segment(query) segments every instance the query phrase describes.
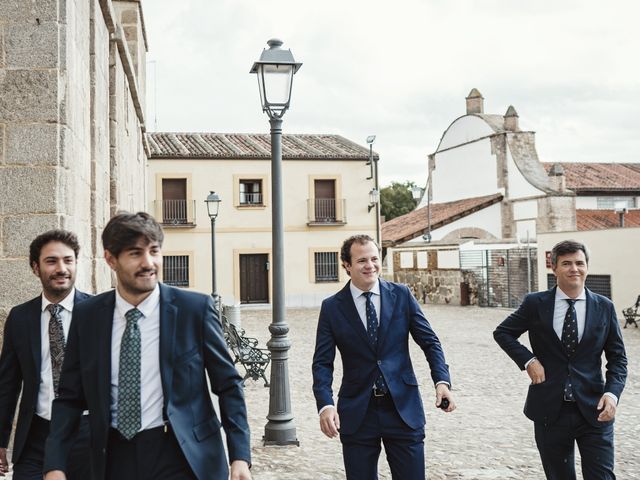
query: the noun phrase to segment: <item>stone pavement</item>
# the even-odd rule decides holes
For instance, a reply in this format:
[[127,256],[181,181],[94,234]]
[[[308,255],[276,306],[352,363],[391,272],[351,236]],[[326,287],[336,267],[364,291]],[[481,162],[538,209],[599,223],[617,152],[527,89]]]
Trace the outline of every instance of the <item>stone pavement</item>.
[[[422,353],[413,343],[412,356],[418,378],[422,380],[421,390],[427,413],[426,442],[427,475],[430,480],[477,479],[501,479],[535,480],[544,478],[533,436],[533,424],[521,413],[529,379],[499,348],[492,338],[492,331],[511,311],[506,309],[428,305],[424,310],[442,342],[451,371],[457,410],[449,415],[434,408],[434,397],[427,365]],[[311,368],[318,309],[294,309],[286,311],[292,344],[289,363],[292,408],[300,447],[263,447],[261,441],[268,411],[268,389],[260,382],[247,381],[246,396],[252,433],[253,475],[255,480],[331,480],[344,478],[339,439],[327,439],[320,431],[312,390]],[[629,375],[617,414],[616,433],[616,472],[619,479],[640,479],[640,329],[628,328],[623,330],[629,363]],[[243,309],[241,315],[242,326],[249,336],[258,337],[264,346],[269,336],[270,311]],[[381,480],[391,479],[383,452],[379,466]],[[337,358],[335,377],[340,380],[340,362]]]

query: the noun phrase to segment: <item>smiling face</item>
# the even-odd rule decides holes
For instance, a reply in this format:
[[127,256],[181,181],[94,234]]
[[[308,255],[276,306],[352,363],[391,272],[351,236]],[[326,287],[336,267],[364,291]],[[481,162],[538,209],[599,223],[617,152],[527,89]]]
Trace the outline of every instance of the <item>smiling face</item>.
[[553,267],[553,272],[557,279],[557,284],[560,289],[569,296],[573,298],[577,297],[583,290],[588,272],[587,260],[583,251],[579,251],[558,256],[555,264]]
[[69,294],[73,287],[75,282],[77,261],[74,250],[63,242],[55,241],[51,241],[43,246],[37,263],[32,263],[32,268],[35,275],[40,279],[45,297],[51,302],[57,303],[62,300]]
[[158,282],[158,275],[162,268],[163,261],[160,244],[155,241],[148,242],[144,237],[139,237],[133,245],[123,249],[117,257],[105,249],[105,257],[110,267],[116,274],[118,281],[118,292],[127,302],[135,306],[145,299],[154,289]]
[[377,246],[372,242],[367,242],[363,244],[354,242],[351,247],[350,251],[351,259],[350,263],[344,261],[344,267],[349,274],[352,282],[356,287],[363,291],[368,291],[374,286],[378,279],[380,270],[380,265],[379,252]]

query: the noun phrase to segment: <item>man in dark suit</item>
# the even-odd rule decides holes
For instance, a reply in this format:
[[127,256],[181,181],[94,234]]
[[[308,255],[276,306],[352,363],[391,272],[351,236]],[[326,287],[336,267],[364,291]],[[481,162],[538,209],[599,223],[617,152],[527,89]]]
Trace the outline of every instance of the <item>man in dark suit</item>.
[[[80,248],[75,234],[62,230],[52,230],[35,237],[30,246],[30,266],[42,285],[42,294],[31,300],[12,309],[5,323],[2,351],[0,358],[0,475],[8,472],[7,449],[18,398],[22,391],[12,456],[14,480],[41,480],[45,441],[49,431],[52,401],[56,395],[64,351],[65,339],[68,335],[72,312],[77,304],[90,296],[75,289],[77,257]],[[85,480],[90,473],[88,423],[85,416],[81,424],[80,431],[71,436],[75,441],[69,461],[73,468],[68,476],[72,479]]]
[[[558,243],[551,249],[552,268],[557,280],[557,286],[547,291],[527,295],[520,307],[498,326],[494,332],[494,339],[522,370],[526,370],[531,380],[524,410],[525,415],[534,421],[535,438],[547,479],[570,480],[576,478],[574,455],[576,442],[580,450],[584,480],[599,480],[614,479],[614,419],[618,402],[626,381],[627,361],[620,328],[612,301],[585,288],[589,257],[586,247],[581,243],[569,240]],[[519,342],[517,338],[528,331],[531,350]],[[602,374],[601,357],[603,352],[606,357],[606,380]]]
[[[94,480],[142,480],[227,479],[230,470],[233,480],[250,480],[250,440],[241,376],[237,372],[228,353],[217,314],[210,296],[158,284],[158,276],[162,269],[162,251],[163,233],[158,223],[147,213],[121,213],[112,218],[105,228],[102,237],[106,261],[117,277],[117,288],[87,300],[74,311],[67,352],[61,379],[60,395],[54,403],[51,432],[46,445],[44,472],[47,480],[64,479],[68,465],[66,460],[70,437],[82,410],[90,409],[92,476]],[[216,414],[207,385],[207,378],[220,403],[221,422]],[[220,432],[221,423],[225,430],[230,463],[229,469]]]
[[[405,480],[425,480],[424,446],[425,415],[408,348],[409,334],[424,351],[435,387],[435,405],[450,413],[456,408],[449,390],[450,382],[449,372],[440,343],[417,302],[406,286],[379,280],[380,265],[379,248],[369,235],[357,235],[349,238],[342,244],[341,261],[351,280],[343,289],[323,302],[319,316],[313,365],[313,388],[320,417],[320,426],[323,433],[330,438],[340,435],[347,479],[368,480],[377,479],[377,464],[383,441],[393,478]],[[336,348],[340,351],[343,365],[343,377],[335,410],[332,389],[333,371]]]

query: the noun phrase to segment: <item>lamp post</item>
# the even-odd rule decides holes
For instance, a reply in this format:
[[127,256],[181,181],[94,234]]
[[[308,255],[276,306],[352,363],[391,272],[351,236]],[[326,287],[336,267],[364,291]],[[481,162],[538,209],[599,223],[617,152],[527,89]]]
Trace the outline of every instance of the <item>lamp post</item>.
[[282,117],[288,108],[290,103],[293,76],[303,64],[295,62],[291,51],[282,49],[283,41],[276,39],[272,39],[267,42],[269,48],[262,51],[260,59],[253,64],[250,72],[257,75],[263,112],[268,114],[270,125],[272,162],[271,163],[272,196],[272,254],[273,258],[272,273],[273,288],[272,311],[272,322],[269,326],[271,337],[267,344],[272,356],[270,379],[269,408],[263,439],[264,445],[299,445],[291,407],[288,367],[288,354],[291,344],[288,335],[289,328],[285,318],[284,261],[283,193],[282,188]]
[[215,222],[219,212],[219,206],[221,201],[221,197],[213,191],[210,192],[205,201],[207,208],[208,215],[211,221],[211,253],[212,275],[212,296],[216,310],[220,313],[219,302],[219,298],[216,285],[216,271],[215,248]]
[[[376,157],[374,159],[372,147],[376,137],[375,135],[371,135],[366,138],[366,141],[369,145],[369,157],[368,164],[371,165],[371,175],[368,179],[374,178],[374,189],[377,193],[377,201],[371,203],[375,203],[376,231],[376,241],[380,249],[381,247],[380,218],[380,203],[379,199],[380,191],[378,179],[378,161]],[[369,211],[373,208],[370,204]],[[370,196],[371,198],[371,191]]]

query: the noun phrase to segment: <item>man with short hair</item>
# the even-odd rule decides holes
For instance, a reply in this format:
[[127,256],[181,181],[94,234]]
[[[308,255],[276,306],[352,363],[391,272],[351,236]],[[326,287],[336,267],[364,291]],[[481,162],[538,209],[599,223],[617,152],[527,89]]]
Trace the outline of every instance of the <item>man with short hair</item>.
[[[46,480],[64,479],[68,465],[66,461],[70,435],[83,408],[91,410],[92,480],[146,480],[227,479],[230,470],[232,480],[250,480],[250,451],[249,430],[241,378],[228,353],[217,314],[211,296],[170,287],[157,281],[162,268],[162,244],[164,235],[160,226],[149,214],[119,213],[109,221],[102,234],[106,261],[117,277],[117,289],[93,297],[74,312],[68,349],[61,380],[60,396],[54,403],[51,433],[47,440],[44,471]],[[207,378],[220,403],[220,420],[215,412],[207,385]],[[221,423],[225,430],[230,467],[226,459],[220,431]]]
[[[405,480],[425,480],[424,448],[425,416],[417,380],[409,353],[409,335],[421,347],[429,364],[435,389],[435,406],[449,413],[456,408],[449,388],[451,380],[440,342],[409,289],[404,285],[384,281],[379,278],[380,268],[379,248],[369,235],[354,235],[342,244],[341,261],[351,279],[341,291],[323,301],[319,316],[313,365],[313,389],[320,418],[321,431],[330,438],[340,435],[346,476],[350,480],[377,480],[377,464],[383,442],[393,478]],[[332,386],[336,348],[340,351],[343,367],[342,384],[338,393],[337,410],[334,404]]]
[[[45,440],[48,434],[51,415],[51,404],[58,392],[59,377],[73,310],[78,304],[90,296],[75,289],[77,259],[80,248],[75,234],[64,230],[50,230],[36,237],[30,245],[30,266],[42,285],[41,295],[12,309],[6,319],[0,365],[0,477],[8,472],[7,449],[18,397],[22,391],[12,456],[14,480],[42,480],[42,475]],[[75,439],[68,462],[72,467],[69,472],[69,479],[84,480],[90,475],[88,421],[84,416],[79,428],[71,431],[70,439]]]
[[[494,331],[494,338],[500,346],[522,370],[526,370],[531,380],[524,410],[525,415],[534,421],[535,438],[547,480],[571,480],[576,478],[575,465],[575,443],[580,448],[583,480],[603,480],[614,479],[614,419],[618,403],[626,382],[627,360],[620,328],[612,301],[585,288],[589,257],[585,244],[568,239],[553,246],[551,257],[553,272],[557,280],[557,286],[547,291],[527,295],[518,309],[504,320]],[[531,349],[520,343],[517,339],[527,331]],[[603,378],[601,360],[603,352],[607,360],[605,378]]]

